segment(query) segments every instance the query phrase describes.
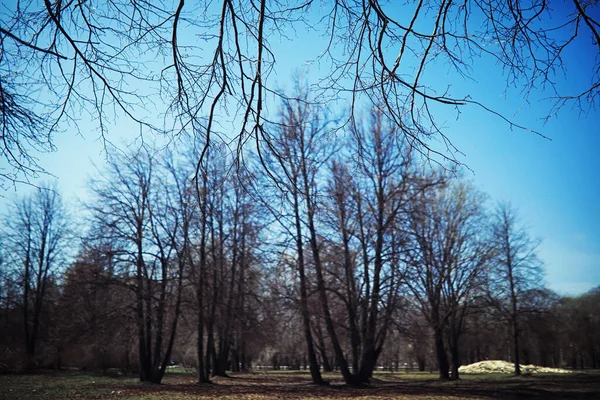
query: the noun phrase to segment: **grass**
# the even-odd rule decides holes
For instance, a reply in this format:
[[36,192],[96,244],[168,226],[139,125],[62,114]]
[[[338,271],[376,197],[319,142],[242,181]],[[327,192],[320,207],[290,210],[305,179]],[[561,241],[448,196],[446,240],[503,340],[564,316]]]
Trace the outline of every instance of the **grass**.
[[139,383],[135,377],[111,377],[64,371],[47,371],[32,375],[0,375],[0,400],[64,400],[71,399],[180,400],[204,399],[259,400],[290,399],[337,400],[353,399],[374,400],[392,399],[407,400],[436,399],[440,400],[461,399],[512,398],[578,398],[589,399],[600,398],[600,372],[593,373],[562,375],[542,375],[517,378],[503,374],[464,375],[460,381],[437,381],[437,375],[427,372],[394,373],[379,371],[375,373],[372,388],[355,388],[344,385],[338,373],[325,373],[323,377],[331,382],[331,386],[319,387],[311,385],[308,371],[275,371],[233,374],[228,378],[215,378],[212,384],[197,385],[193,374],[183,370],[170,369],[162,385]]
[[[46,399],[50,400],[67,399],[100,399],[107,398],[112,390],[111,387],[117,379],[86,374],[69,374],[43,373],[34,375],[12,375],[0,376],[0,399],[25,399],[29,400]],[[132,378],[127,381],[133,382]],[[123,380],[123,384],[128,380]]]

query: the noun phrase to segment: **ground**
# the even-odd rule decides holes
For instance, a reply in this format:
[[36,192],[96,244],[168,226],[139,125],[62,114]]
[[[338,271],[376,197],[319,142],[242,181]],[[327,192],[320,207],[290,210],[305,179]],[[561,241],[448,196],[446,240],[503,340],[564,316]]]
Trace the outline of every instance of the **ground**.
[[367,400],[398,399],[422,400],[427,399],[481,399],[494,398],[515,399],[527,397],[542,399],[600,399],[600,371],[568,374],[545,374],[516,378],[506,374],[464,375],[460,381],[439,382],[432,373],[398,373],[380,372],[376,374],[371,388],[355,388],[344,385],[338,374],[326,374],[325,378],[332,382],[329,387],[318,387],[310,384],[310,377],[307,372],[263,372],[235,374],[228,378],[215,378],[212,384],[195,385],[193,374],[180,371],[168,373],[162,385],[142,384],[133,377],[113,377],[70,371],[44,371],[33,375],[0,375],[0,399],[13,400],[119,399],[130,400],[166,400],[211,399],[250,400],[301,399],[338,400],[356,398]]

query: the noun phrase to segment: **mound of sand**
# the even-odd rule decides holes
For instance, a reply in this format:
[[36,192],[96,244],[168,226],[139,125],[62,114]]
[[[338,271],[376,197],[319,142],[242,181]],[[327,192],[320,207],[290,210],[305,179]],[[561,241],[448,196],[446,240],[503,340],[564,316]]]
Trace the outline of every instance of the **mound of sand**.
[[[465,374],[503,373],[508,374],[514,373],[514,364],[505,361],[497,360],[491,360],[487,361],[483,361],[468,365],[459,367],[459,373]],[[550,368],[531,365],[520,365],[522,375],[523,374],[550,373],[571,373],[572,371],[556,368]]]

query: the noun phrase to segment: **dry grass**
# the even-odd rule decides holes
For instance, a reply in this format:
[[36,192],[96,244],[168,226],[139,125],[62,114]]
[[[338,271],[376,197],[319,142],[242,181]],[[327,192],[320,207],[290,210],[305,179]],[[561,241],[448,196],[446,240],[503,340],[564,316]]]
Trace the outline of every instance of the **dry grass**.
[[600,397],[600,374],[541,375],[522,378],[516,378],[505,375],[470,375],[459,381],[438,381],[435,374],[425,373],[377,373],[370,388],[355,388],[344,385],[338,374],[324,374],[331,384],[323,388],[310,384],[310,376],[305,372],[265,372],[234,374],[228,378],[215,378],[212,384],[196,384],[193,374],[171,373],[166,376],[163,385],[140,384],[134,377],[124,377],[118,378],[70,372],[42,372],[35,375],[0,375],[0,399],[13,400],[120,399],[128,400],[207,399],[258,400],[289,399],[339,400],[350,399],[378,400],[389,399],[406,399],[415,400],[436,399],[441,400],[460,399],[515,398],[531,397],[540,399],[553,398],[573,398],[596,399]]

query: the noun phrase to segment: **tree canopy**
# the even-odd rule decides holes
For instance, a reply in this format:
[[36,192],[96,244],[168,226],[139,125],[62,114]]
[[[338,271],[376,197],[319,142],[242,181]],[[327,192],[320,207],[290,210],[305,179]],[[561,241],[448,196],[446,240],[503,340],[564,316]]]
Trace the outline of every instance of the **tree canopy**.
[[[378,105],[397,127],[397,133],[426,158],[455,161],[457,151],[436,118],[440,106],[458,110],[465,106],[477,106],[505,120],[508,126],[528,129],[480,101],[475,93],[460,91],[463,78],[472,79],[479,59],[488,59],[503,67],[503,79],[495,79],[500,87],[513,86],[525,100],[538,87],[553,99],[543,117],[549,118],[568,103],[585,111],[598,105],[600,97],[600,25],[598,2],[583,0],[560,1],[552,0],[409,1],[402,4],[377,0],[298,0],[294,1],[232,0],[193,2],[163,0],[99,1],[29,0],[3,5],[0,14],[0,104],[1,156],[8,166],[0,171],[1,185],[29,180],[45,171],[37,155],[55,149],[55,135],[60,132],[81,130],[83,121],[91,121],[106,146],[111,146],[111,125],[124,116],[140,126],[140,133],[167,135],[170,139],[182,134],[195,136],[204,144],[203,158],[210,144],[223,140],[241,157],[241,149],[250,146],[259,154],[273,144],[265,126],[277,112],[267,112],[277,97],[283,97],[273,73],[291,51],[285,44],[295,36],[308,34],[315,52],[311,59],[319,68],[312,82],[316,100],[332,104],[339,100],[349,105],[349,112],[337,125],[353,124],[356,107],[362,104]],[[574,73],[585,76],[585,86],[562,85],[562,75],[572,79],[574,72],[565,67],[579,63],[584,65]],[[442,83],[434,78],[441,73],[449,78]]]

